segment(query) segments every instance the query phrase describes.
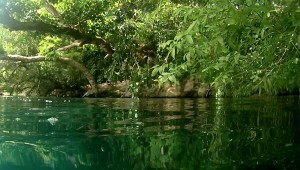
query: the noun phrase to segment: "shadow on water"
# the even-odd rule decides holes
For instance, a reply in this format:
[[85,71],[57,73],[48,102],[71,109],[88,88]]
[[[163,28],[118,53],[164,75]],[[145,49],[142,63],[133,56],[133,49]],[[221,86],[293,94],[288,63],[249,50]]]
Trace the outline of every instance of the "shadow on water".
[[300,151],[298,135],[300,127],[299,120],[299,96],[290,96],[288,97],[250,98],[238,99],[141,99],[137,100],[129,99],[66,99],[44,98],[4,97],[0,98],[0,169],[11,170],[22,169],[49,169],[53,170],[68,169],[193,169],[298,169],[299,155]]

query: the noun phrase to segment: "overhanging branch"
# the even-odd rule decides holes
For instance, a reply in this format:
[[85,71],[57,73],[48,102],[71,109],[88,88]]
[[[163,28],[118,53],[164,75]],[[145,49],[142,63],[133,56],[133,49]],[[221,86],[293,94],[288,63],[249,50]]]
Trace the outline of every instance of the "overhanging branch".
[[4,25],[4,27],[5,27],[13,31],[35,31],[43,33],[49,33],[62,35],[62,34],[71,36],[72,37],[76,39],[81,39],[85,36],[82,33],[77,30],[71,28],[65,27],[59,27],[49,24],[40,21],[32,22],[21,22],[9,16],[10,15],[2,11],[0,14],[0,23]]
[[57,49],[57,51],[66,51],[71,49],[77,47],[81,46],[81,43],[77,41],[76,41],[71,44]]
[[11,61],[26,63],[38,62],[53,61],[54,61],[66,64],[71,66],[81,71],[82,73],[87,79],[92,88],[92,91],[94,91],[96,95],[97,91],[97,86],[96,81],[95,81],[93,76],[90,74],[88,69],[78,62],[70,58],[61,57],[56,59],[57,60],[48,60],[43,56],[35,56],[29,57],[18,55],[12,55],[0,54],[0,60]]
[[[22,22],[15,19],[11,17],[7,11],[0,7],[0,24],[1,24],[5,27],[13,31],[34,31],[42,33],[48,33],[60,35],[67,35],[72,37],[77,40],[81,41],[80,46],[86,44],[93,44],[103,47],[106,52],[107,53],[106,58],[110,58],[114,52],[113,47],[112,49],[111,44],[104,39],[100,37],[90,36],[92,35],[85,34],[73,28],[67,27],[61,27],[49,24],[46,23],[41,21],[29,22]],[[74,47],[73,45],[72,48]]]

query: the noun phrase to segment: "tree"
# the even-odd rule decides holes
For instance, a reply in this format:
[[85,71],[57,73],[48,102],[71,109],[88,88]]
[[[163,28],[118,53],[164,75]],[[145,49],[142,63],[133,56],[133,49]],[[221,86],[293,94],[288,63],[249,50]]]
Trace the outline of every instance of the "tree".
[[[66,58],[71,58],[77,62],[76,67],[81,69],[91,85],[95,89],[96,83],[105,78],[120,80],[129,79],[135,81],[142,81],[146,77],[150,78],[149,71],[154,63],[157,62],[158,43],[172,37],[176,31],[175,21],[170,16],[177,5],[169,1],[152,0],[147,2],[141,1],[103,1],[99,2],[90,0],[73,2],[65,0],[59,2],[55,1],[34,0],[30,1],[17,0],[11,1],[6,0],[1,1],[0,14],[0,22],[3,26],[11,31],[26,32],[30,33],[25,37],[32,36],[38,37],[39,42],[32,42],[36,48],[28,53],[21,59],[25,61],[25,56],[34,56],[31,61],[38,61],[52,60],[61,62],[63,57],[66,64]],[[16,60],[15,56],[8,55],[15,50],[10,50],[7,55],[2,55],[2,59],[9,60]],[[91,75],[84,71],[83,66],[87,68]],[[68,62],[68,64],[73,63],[73,67],[75,62]],[[8,49],[7,43],[4,48]],[[84,65],[79,67],[78,63]],[[162,28],[168,28],[163,31]],[[16,58],[20,59],[21,55]],[[14,53],[20,55],[20,53]]]
[[[34,0],[29,1],[21,0],[8,1],[2,0],[0,10],[0,23],[11,31],[8,33],[16,39],[5,38],[1,40],[2,45],[7,54],[1,56],[7,59],[11,54],[35,57],[42,56],[43,60],[61,62],[61,58],[67,58],[83,66],[78,67],[87,78],[93,89],[97,90],[96,85],[108,79],[115,81],[129,80],[134,83],[130,86],[134,92],[141,86],[157,81],[161,84],[178,84],[187,77],[194,77],[196,81],[210,84],[215,95],[228,96],[246,96],[257,93],[276,94],[299,92],[300,82],[298,78],[299,61],[299,2],[295,0],[267,1],[223,1],[207,0],[199,1],[151,0],[147,1],[139,0],[135,1],[127,0],[100,1],[88,0],[71,1],[67,0],[56,1]],[[80,79],[80,84],[85,84]]]

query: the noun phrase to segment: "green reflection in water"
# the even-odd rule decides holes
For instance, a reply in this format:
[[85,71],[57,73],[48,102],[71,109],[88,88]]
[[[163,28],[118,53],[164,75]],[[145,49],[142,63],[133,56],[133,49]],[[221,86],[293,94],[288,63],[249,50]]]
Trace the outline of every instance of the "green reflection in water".
[[43,98],[5,97],[0,98],[0,169],[11,170],[22,169],[49,169],[53,170],[78,169],[209,169],[298,169],[297,162],[299,158],[299,141],[297,136],[299,132],[299,97],[286,97],[253,98],[243,99],[141,99],[134,102],[130,99],[65,99]]

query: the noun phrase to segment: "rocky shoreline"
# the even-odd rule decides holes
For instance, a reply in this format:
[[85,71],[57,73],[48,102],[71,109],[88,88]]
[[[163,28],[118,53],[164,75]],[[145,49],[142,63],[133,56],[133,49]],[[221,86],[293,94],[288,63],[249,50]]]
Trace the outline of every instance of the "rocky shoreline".
[[201,83],[195,82],[192,78],[185,81],[178,85],[172,85],[166,84],[161,87],[157,84],[153,84],[150,86],[145,85],[141,86],[136,90],[134,94],[131,89],[131,82],[127,81],[117,82],[109,82],[98,84],[97,88],[97,92],[91,90],[91,87],[88,85],[81,88],[83,89],[72,91],[65,91],[60,89],[56,89],[51,92],[50,96],[61,97],[81,97],[79,96],[88,97],[112,97],[129,98],[135,95],[142,98],[166,98],[193,97],[206,98],[210,96],[212,92],[212,89],[208,83]]

